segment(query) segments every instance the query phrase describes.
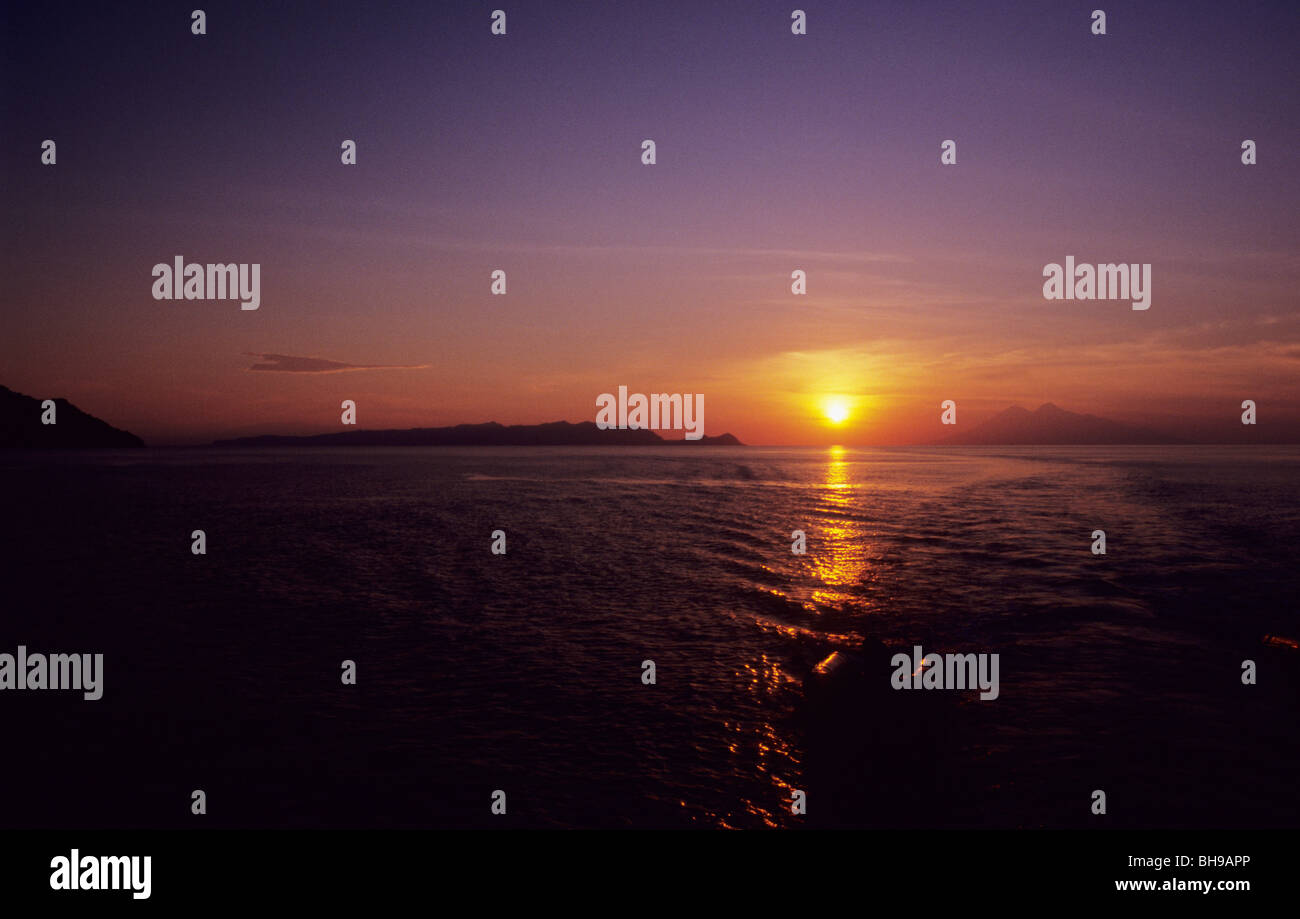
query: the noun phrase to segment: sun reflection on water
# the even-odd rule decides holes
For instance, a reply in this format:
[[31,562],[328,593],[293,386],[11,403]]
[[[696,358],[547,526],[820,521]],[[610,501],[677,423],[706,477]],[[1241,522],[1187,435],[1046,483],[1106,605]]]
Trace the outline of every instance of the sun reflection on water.
[[851,476],[852,469],[845,448],[833,445],[828,451],[824,482],[819,492],[822,516],[817,550],[809,553],[813,575],[820,586],[812,589],[811,598],[815,604],[834,605],[853,600],[855,596],[853,589],[862,583],[869,571],[866,525],[856,519],[862,512],[863,485],[853,482]]
[[[818,658],[824,657],[826,646],[854,647],[862,639],[852,627],[852,618],[866,601],[861,585],[872,577],[872,537],[866,517],[867,486],[855,477],[860,467],[844,447],[829,448],[824,471],[808,485],[808,502],[800,509],[808,539],[806,555],[793,555],[783,567],[788,580],[778,587],[763,585],[759,590],[795,604],[787,619],[778,609],[773,616],[746,613],[749,620],[786,642],[819,648]],[[738,774],[760,777],[769,794],[741,796],[733,809],[704,815],[706,821],[724,828],[751,826],[779,827],[791,824],[791,792],[800,787],[803,755],[793,738],[790,719],[803,694],[802,680],[783,663],[787,656],[762,652],[733,672],[752,704],[753,717],[726,722],[726,751]],[[826,613],[836,613],[836,620],[827,619]]]

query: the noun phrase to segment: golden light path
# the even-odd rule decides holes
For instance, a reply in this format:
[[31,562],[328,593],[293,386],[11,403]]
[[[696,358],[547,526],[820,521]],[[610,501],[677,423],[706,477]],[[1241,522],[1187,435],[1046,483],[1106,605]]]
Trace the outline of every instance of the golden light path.
[[[810,535],[815,533],[816,552],[810,553],[795,586],[770,590],[775,596],[800,604],[809,613],[820,614],[822,610],[860,602],[858,587],[872,575],[873,541],[863,517],[867,486],[861,479],[860,459],[839,445],[827,448],[824,474],[814,484]],[[788,824],[790,795],[803,779],[805,754],[793,737],[785,734],[782,720],[761,718],[724,723],[735,736],[727,747],[740,770],[760,773],[774,788],[762,801],[743,797],[739,804],[742,814],[708,814],[706,818],[722,828],[760,824],[775,827]],[[757,659],[744,664],[735,674],[753,697],[758,712],[790,704],[791,696],[800,694],[802,679],[785,668],[778,655],[760,653]],[[791,638],[812,638],[828,644],[855,645],[862,637],[759,618],[760,627],[781,632]],[[821,663],[826,666],[839,654],[838,650]]]

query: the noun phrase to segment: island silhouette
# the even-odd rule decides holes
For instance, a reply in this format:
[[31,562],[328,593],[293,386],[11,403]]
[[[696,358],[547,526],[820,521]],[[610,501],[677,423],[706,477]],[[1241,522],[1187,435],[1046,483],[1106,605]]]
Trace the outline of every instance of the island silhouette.
[[46,424],[41,421],[45,411],[42,400],[0,386],[0,446],[22,448],[116,448],[144,446],[144,441],[132,433],[113,427],[106,422],[83,411],[63,398],[53,399],[55,410],[55,424]]

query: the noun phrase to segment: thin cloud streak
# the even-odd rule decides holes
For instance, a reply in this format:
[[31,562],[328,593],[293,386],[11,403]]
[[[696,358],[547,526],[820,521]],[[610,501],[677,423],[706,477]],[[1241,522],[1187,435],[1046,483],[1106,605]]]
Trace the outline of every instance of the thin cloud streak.
[[277,354],[244,352],[263,361],[250,366],[248,371],[318,374],[379,370],[416,370],[430,368],[430,364],[410,365],[360,365],[320,358]]

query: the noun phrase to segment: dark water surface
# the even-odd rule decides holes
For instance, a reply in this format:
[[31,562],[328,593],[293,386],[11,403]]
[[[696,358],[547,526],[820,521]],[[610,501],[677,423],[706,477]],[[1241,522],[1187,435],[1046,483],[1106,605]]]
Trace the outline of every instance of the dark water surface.
[[[1296,568],[1300,537],[1300,449],[1211,447],[913,449],[613,448],[160,450],[0,454],[5,493],[0,652],[104,652],[104,699],[89,703],[73,692],[0,692],[0,824],[14,826],[691,826],[887,825],[942,826],[1300,826],[1299,651],[1262,643],[1265,633],[1300,639]],[[927,650],[1000,654],[1000,695],[890,690],[888,656],[917,644]],[[837,649],[863,666],[859,679],[816,691],[813,667]],[[808,791],[808,818],[789,814],[790,788]],[[209,815],[190,816],[190,791],[207,791]],[[508,792],[508,817],[488,813],[493,789]],[[359,685],[340,685],[342,660],[357,661]],[[1108,792],[1107,817],[1089,813],[1094,788]],[[208,555],[190,554],[191,530],[207,531]],[[1257,661],[1259,685],[1241,685],[1242,660]],[[1106,530],[1108,555],[1091,554],[1092,530]],[[808,554],[790,553],[794,529],[807,531]],[[658,685],[641,685],[644,659],[656,661]],[[489,553],[495,529],[507,532],[507,555]]]

